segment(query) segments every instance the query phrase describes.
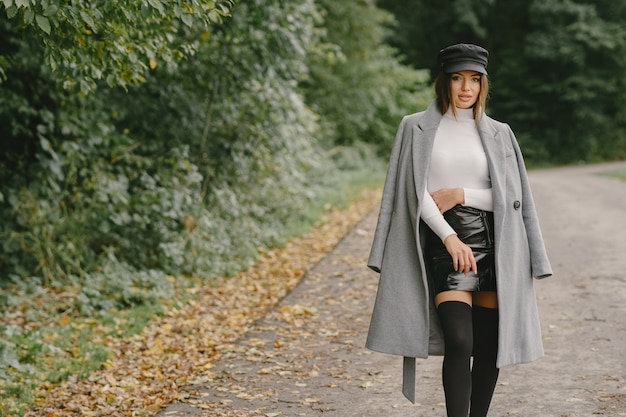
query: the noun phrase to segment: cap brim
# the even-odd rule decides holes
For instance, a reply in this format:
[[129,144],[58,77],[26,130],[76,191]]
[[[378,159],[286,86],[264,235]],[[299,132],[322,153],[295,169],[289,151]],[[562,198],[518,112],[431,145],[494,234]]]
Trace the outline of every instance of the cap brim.
[[465,61],[461,62],[457,62],[451,63],[444,65],[444,72],[451,73],[468,70],[471,71],[476,71],[483,74],[487,74],[486,68],[480,64],[470,61]]

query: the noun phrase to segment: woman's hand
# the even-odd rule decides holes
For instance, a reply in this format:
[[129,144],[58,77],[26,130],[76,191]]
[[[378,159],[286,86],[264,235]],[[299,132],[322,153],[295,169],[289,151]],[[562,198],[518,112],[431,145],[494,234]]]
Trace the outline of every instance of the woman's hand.
[[447,236],[443,242],[449,254],[451,255],[453,263],[453,267],[455,271],[467,274],[471,271],[477,274],[477,265],[471,249],[459,239],[457,235],[453,234],[448,236]]
[[431,193],[431,195],[437,206],[442,214],[444,213],[458,204],[464,204],[464,192],[463,188],[444,188]]

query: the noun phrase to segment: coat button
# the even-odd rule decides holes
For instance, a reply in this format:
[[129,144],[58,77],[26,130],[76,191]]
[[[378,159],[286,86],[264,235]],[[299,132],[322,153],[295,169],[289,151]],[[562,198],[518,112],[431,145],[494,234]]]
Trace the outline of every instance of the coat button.
[[520,208],[521,204],[519,200],[516,200],[513,204],[514,209],[517,210]]

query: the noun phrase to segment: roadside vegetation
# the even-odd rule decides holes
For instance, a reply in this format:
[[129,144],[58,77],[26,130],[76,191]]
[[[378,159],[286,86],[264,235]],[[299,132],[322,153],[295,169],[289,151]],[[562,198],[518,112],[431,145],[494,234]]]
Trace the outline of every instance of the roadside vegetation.
[[616,178],[622,181],[626,181],[626,170],[613,170],[611,171],[603,172],[602,175],[608,176],[614,178]]

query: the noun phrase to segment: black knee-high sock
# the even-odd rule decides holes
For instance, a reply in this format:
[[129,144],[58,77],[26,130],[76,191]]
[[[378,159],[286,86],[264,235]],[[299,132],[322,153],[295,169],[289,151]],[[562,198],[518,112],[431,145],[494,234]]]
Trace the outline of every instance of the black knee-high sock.
[[499,314],[498,309],[494,309],[477,306],[473,306],[473,340],[474,344],[472,374],[472,391],[471,398],[470,417],[486,417],[497,381],[499,370],[496,366],[496,361],[498,346],[498,326]]
[[447,301],[440,304],[437,309],[444,335],[445,349],[442,373],[447,413],[447,417],[467,417],[468,413],[472,386],[470,367],[470,360],[473,346],[472,315],[472,307],[466,303],[455,301]]

